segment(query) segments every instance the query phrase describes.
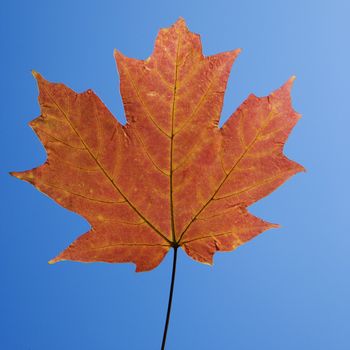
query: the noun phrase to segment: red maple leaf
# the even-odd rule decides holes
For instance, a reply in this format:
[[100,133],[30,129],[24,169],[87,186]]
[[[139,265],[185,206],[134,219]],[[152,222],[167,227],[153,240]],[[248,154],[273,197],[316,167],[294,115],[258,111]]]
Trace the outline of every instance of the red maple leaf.
[[229,72],[239,50],[227,52],[207,57],[203,56],[199,36],[188,31],[184,21],[180,19],[170,28],[159,31],[153,54],[146,61],[128,58],[116,51],[115,55],[120,76],[120,85],[127,121],[125,126],[121,125],[92,91],[77,93],[62,84],[47,82],[39,73],[34,73],[39,85],[41,116],[29,123],[47,150],[47,161],[36,169],[11,174],[31,183],[66,208],[82,215],[91,225],[91,230],[81,236],[51,262],[66,260],[84,261],[135,262],[138,271],[151,270],[160,263],[170,248],[182,247],[191,258],[210,264],[215,251],[230,251],[262,232],[276,226],[258,218],[248,212],[247,207],[270,193],[303,167],[287,158],[283,153],[283,145],[300,116],[291,107],[290,91],[293,78],[267,97],[250,95],[222,127],[218,127]]

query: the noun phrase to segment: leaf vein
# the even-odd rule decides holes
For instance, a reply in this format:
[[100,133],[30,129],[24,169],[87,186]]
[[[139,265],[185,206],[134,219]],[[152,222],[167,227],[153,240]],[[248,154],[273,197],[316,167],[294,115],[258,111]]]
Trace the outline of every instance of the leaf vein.
[[146,112],[146,113],[149,118],[159,131],[165,135],[166,137],[170,138],[170,134],[169,136],[156,122],[153,117],[142,98],[140,94],[140,92],[135,83],[127,67],[125,65],[126,75],[131,83],[132,86],[142,106]]

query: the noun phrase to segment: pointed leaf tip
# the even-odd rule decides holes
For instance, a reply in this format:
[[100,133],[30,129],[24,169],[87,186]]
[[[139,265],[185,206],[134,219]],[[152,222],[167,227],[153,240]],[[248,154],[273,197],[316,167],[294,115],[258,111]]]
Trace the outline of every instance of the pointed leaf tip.
[[28,181],[28,179],[32,179],[33,177],[34,176],[30,173],[26,175],[28,176],[25,176],[27,172],[26,171],[22,172],[18,172],[14,171],[13,172],[9,172],[10,175],[19,179],[26,180]]
[[174,24],[176,26],[178,26],[187,27],[186,22],[184,18],[180,16]]
[[56,257],[48,261],[48,264],[52,265],[60,261],[61,260]]
[[37,79],[38,79],[38,78],[40,75],[38,72],[33,69],[31,72],[34,78]]
[[287,81],[284,85],[286,86],[288,90],[291,90],[293,86],[294,82],[296,78],[295,74],[294,76],[293,74]]
[[271,222],[270,226],[271,230],[273,228],[281,228],[281,225],[279,224],[272,224]]
[[119,60],[125,57],[121,51],[117,49],[114,49],[114,50],[113,54],[116,61],[118,63]]

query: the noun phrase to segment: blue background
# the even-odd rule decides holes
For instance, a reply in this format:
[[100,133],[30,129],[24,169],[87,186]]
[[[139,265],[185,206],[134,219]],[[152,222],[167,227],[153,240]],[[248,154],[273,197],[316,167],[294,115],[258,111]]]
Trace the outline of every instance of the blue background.
[[180,251],[172,316],[166,349],[303,350],[345,350],[350,348],[350,241],[348,205],[349,191],[349,122],[350,6],[348,1],[163,1],[2,1],[0,13],[1,43],[1,128],[0,147],[1,151],[0,320],[0,349],[37,350],[71,350],[160,349],[170,278],[172,253],[151,273],[134,274],[134,265],[62,263],[51,266],[46,263],[90,226],[81,217],[64,209],[30,185],[9,176],[7,171],[30,169],[45,161],[45,151],[27,123],[39,114],[36,84],[29,71],[34,68],[50,80],[63,82],[79,92],[91,87],[121,121],[125,119],[118,88],[119,82],[112,53],[115,47],[129,56],[144,59],[150,55],[158,28],[170,26],[180,15],[185,18],[190,29],[201,34],[206,55],[241,47],[243,51],[234,65],[225,98],[223,121],[252,92],[263,96],[278,87],[294,73],[297,77],[293,91],[294,108],[303,115],[285,147],[286,155],[306,166],[308,172],[296,176],[271,195],[251,207],[252,212],[272,222],[280,223],[283,228],[267,232],[231,253],[218,253],[213,268],[194,262]]

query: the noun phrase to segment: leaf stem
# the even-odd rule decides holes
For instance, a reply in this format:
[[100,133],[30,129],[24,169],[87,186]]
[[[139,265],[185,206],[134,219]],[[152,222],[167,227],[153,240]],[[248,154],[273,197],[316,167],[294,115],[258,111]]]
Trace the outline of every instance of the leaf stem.
[[178,246],[174,246],[174,252],[173,259],[172,272],[170,289],[169,296],[167,311],[166,319],[164,328],[163,337],[161,348],[161,350],[164,350],[165,348],[166,339],[167,335],[168,328],[170,316],[172,303],[173,294],[176,271],[177,253]]

